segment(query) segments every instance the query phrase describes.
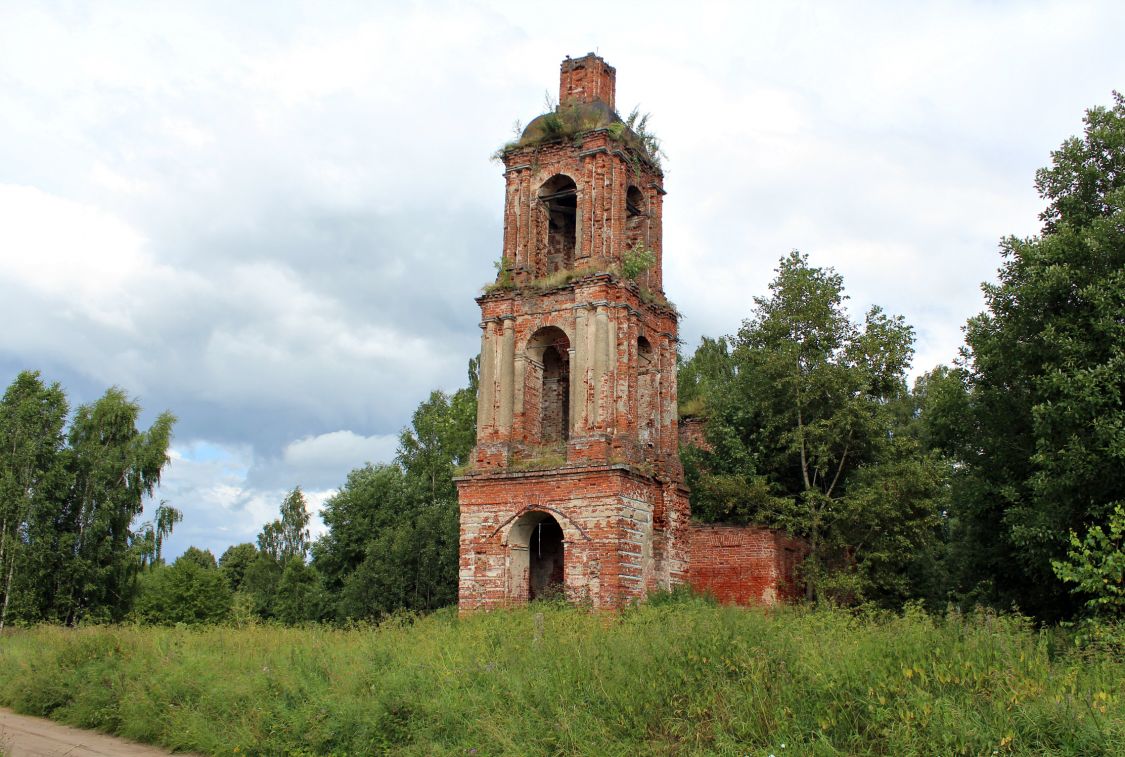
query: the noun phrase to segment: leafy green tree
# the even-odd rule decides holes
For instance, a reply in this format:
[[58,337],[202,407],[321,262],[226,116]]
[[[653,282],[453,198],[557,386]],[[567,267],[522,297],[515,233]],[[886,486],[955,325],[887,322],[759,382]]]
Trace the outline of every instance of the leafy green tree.
[[219,559],[218,565],[230,589],[237,592],[241,589],[245,573],[250,564],[256,560],[259,554],[258,550],[252,543],[242,543],[228,548]]
[[681,415],[695,415],[705,410],[706,398],[723,389],[734,380],[735,366],[730,354],[728,340],[724,338],[713,339],[705,336],[691,358],[680,363],[677,373],[678,395]]
[[684,459],[695,515],[703,519],[762,523],[783,528],[807,539],[811,550],[803,570],[810,595],[833,594],[840,598],[868,597],[894,603],[911,592],[902,576],[915,553],[937,536],[944,469],[938,456],[927,456],[906,428],[913,419],[899,409],[908,396],[904,376],[913,352],[913,331],[904,321],[872,307],[862,324],[852,323],[846,312],[842,278],[834,270],[811,267],[805,255],[795,252],[782,259],[768,297],[757,297],[754,315],[731,340],[729,354],[721,340],[705,341],[698,354],[684,363],[680,378],[705,399],[708,450],[686,449]]
[[175,561],[179,563],[185,563],[192,562],[206,570],[212,570],[217,569],[217,562],[213,554],[210,550],[205,550],[191,546]]
[[416,480],[431,500],[456,500],[456,491],[452,481],[454,468],[468,461],[475,443],[475,430],[477,383],[477,362],[475,358],[469,365],[470,386],[449,395],[436,390],[415,410],[410,427],[403,430],[400,436],[397,460],[411,478]]
[[68,409],[65,395],[57,383],[46,387],[35,372],[25,371],[16,378],[0,403],[0,629],[11,616],[28,623],[49,620],[74,623],[86,618],[116,621],[125,615],[135,594],[137,575],[150,561],[159,561],[163,542],[182,515],[162,501],[153,521],[134,527],[133,522],[142,509],[144,498],[152,495],[165,464],[174,418],[168,413],[161,414],[146,432],[135,427],[141,408],[114,387],[93,404],[80,407],[64,435]]
[[73,483],[58,522],[59,547],[64,559],[57,577],[55,616],[71,624],[83,619],[120,620],[128,610],[134,594],[136,575],[140,566],[131,544],[135,536],[131,528],[132,520],[142,512],[143,499],[152,494],[169,459],[167,452],[175,419],[169,412],[161,413],[146,432],[136,428],[141,407],[118,388],[111,388],[96,402],[78,408],[68,433],[70,467]]
[[1115,92],[1113,108],[1096,107],[1086,112],[1084,136],[1069,139],[1052,156],[1052,165],[1037,172],[1036,187],[1047,204],[1039,237],[1003,239],[999,283],[984,286],[988,310],[968,322],[966,367],[971,406],[971,426],[965,430],[962,458],[964,481],[957,511],[962,586],[968,598],[1006,606],[1012,604],[1048,620],[1077,609],[1052,567],[1069,549],[1068,535],[1108,521],[1125,486],[1125,305],[1125,98]]
[[280,621],[290,624],[321,620],[328,611],[329,601],[316,568],[306,564],[303,560],[292,558],[286,562],[279,579],[274,600],[274,615]]
[[162,553],[164,540],[171,535],[176,524],[182,521],[183,517],[182,512],[162,501],[156,509],[153,520],[142,524],[135,533],[135,542],[142,566],[162,563]]
[[336,614],[342,618],[376,618],[398,609],[431,610],[455,601],[458,540],[458,513],[455,499],[429,500],[427,488],[396,465],[370,466],[350,472],[346,485],[326,503],[323,516],[329,532],[314,546],[314,564],[323,574],[327,589],[337,597]]
[[258,556],[246,566],[239,589],[240,592],[250,598],[250,606],[261,619],[271,619],[277,614],[275,605],[278,585],[284,568],[279,562],[264,552],[259,552]]
[[282,565],[292,558],[306,559],[310,545],[308,524],[310,519],[305,498],[299,486],[289,492],[280,508],[280,518],[266,525],[258,537],[259,550]]
[[[37,620],[42,613],[42,591],[54,558],[51,535],[42,528],[52,522],[67,484],[67,473],[64,467],[64,426],[68,410],[66,398],[58,384],[44,385],[37,372],[24,371],[17,376],[0,401],[0,629],[4,628],[10,610],[15,608],[23,619]],[[20,596],[13,606],[13,596]]]
[[[326,501],[322,514],[327,531],[313,546],[313,561],[324,578],[328,590],[334,594],[340,594],[345,580],[365,560],[369,543],[376,534],[392,527],[397,520],[416,509],[415,492],[408,487],[402,469],[397,465],[368,465],[349,472],[345,483],[338,492]],[[353,617],[365,616],[365,613],[348,613]]]
[[956,506],[966,495],[966,480],[962,461],[971,443],[968,433],[972,425],[971,400],[968,389],[966,372],[960,367],[938,366],[916,380],[899,434],[904,429],[929,457],[934,465],[939,465],[944,472],[939,498],[936,503],[940,513],[937,538],[918,551],[907,572],[918,597],[925,599],[932,610],[940,611],[957,598],[957,575],[963,558],[953,535],[959,531]]
[[1086,605],[1094,614],[1117,618],[1125,618],[1125,505],[1117,504],[1107,523],[1108,534],[1100,525],[1092,526],[1082,540],[1072,531],[1070,535],[1070,548],[1065,561],[1053,561],[1052,568],[1062,581],[1075,584],[1074,591],[1087,597]]
[[310,519],[303,493],[298,485],[288,493],[280,508],[280,518],[266,524],[257,537],[258,549],[254,558],[250,559],[249,551],[242,548],[231,556],[232,570],[241,570],[239,589],[250,596],[252,608],[264,619],[279,617],[279,601],[284,602],[287,616],[293,616],[293,596],[278,594],[283,588],[292,593],[294,584],[292,579],[284,588],[282,583],[287,567],[292,563],[305,563],[310,545],[308,524]]
[[217,568],[211,552],[191,547],[170,566],[159,564],[141,574],[133,614],[140,621],[153,624],[172,625],[178,623],[196,624],[223,622],[231,611],[232,593]]

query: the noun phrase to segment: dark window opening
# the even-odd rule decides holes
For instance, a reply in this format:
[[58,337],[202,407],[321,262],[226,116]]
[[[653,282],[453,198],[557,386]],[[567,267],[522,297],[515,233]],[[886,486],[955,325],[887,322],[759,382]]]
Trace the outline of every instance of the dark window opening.
[[573,267],[575,256],[577,221],[577,188],[575,182],[567,176],[556,175],[541,186],[538,196],[547,214],[546,262],[545,273],[549,274]]
[[637,342],[638,352],[638,356],[641,370],[649,368],[652,362],[652,348],[650,343],[644,336],[640,336]]
[[628,216],[631,218],[644,215],[644,200],[643,195],[639,189],[634,186],[630,186],[627,191],[626,196],[626,207]]
[[569,349],[561,352],[557,345],[552,345],[545,348],[543,356],[542,429],[542,439],[544,443],[552,443],[567,440],[569,425]]
[[529,340],[526,350],[529,359],[524,394],[527,407],[538,410],[537,417],[533,416],[527,419],[527,427],[531,441],[546,445],[564,444],[568,439],[570,423],[569,409],[570,389],[569,365],[570,349],[568,336],[559,327],[549,326],[535,332]]
[[650,247],[649,232],[649,221],[644,196],[640,189],[635,186],[629,186],[626,193],[626,215],[624,227],[624,233],[625,251],[630,250],[638,246]]
[[637,339],[637,406],[636,415],[638,426],[638,439],[646,456],[654,447],[657,436],[656,401],[654,361],[653,349],[650,342],[642,336]]

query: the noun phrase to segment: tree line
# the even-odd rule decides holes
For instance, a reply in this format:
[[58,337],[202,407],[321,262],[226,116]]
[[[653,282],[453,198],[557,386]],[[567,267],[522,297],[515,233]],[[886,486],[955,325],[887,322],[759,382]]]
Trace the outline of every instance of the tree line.
[[161,542],[179,514],[162,504],[157,511],[157,523],[133,524],[142,511],[144,498],[153,494],[165,465],[175,417],[163,412],[147,431],[136,428],[141,408],[118,388],[111,388],[95,402],[78,407],[68,426],[69,404],[59,384],[45,384],[37,372],[25,371],[16,376],[0,403],[0,628],[13,620],[67,623],[122,620],[129,611],[139,571],[158,556]]
[[1085,609],[1116,616],[1125,611],[1125,217],[1125,99],[1115,92],[1113,107],[1087,110],[1084,135],[1066,140],[1034,182],[1046,206],[1038,236],[1003,239],[998,283],[984,285],[987,310],[967,322],[961,355],[953,366],[939,366],[906,386],[914,333],[902,319],[872,308],[858,324],[845,313],[843,281],[832,269],[815,267],[799,252],[782,259],[767,297],[756,298],[752,317],[731,337],[705,340],[680,369],[680,396],[687,410],[706,418],[706,444],[683,452],[696,515],[709,520],[755,521],[784,528],[808,539],[811,551],[804,573],[810,595],[895,606],[915,597],[940,607],[949,602],[1018,609],[1051,622]]
[[[896,607],[917,599],[938,610],[948,603],[1018,609],[1049,622],[1087,611],[1119,618],[1125,611],[1125,253],[1125,100],[1115,92],[1113,107],[1087,110],[1084,134],[1066,141],[1034,182],[1046,204],[1038,236],[1002,240],[999,281],[985,286],[987,310],[967,322],[961,357],[907,382],[916,336],[904,319],[873,307],[859,321],[850,317],[842,276],[795,251],[781,259],[773,282],[735,334],[703,341],[678,367],[681,413],[702,421],[706,443],[681,449],[695,518],[706,521],[765,524],[802,536],[811,549],[801,571],[809,599]],[[219,557],[193,547],[166,566],[161,544],[182,516],[163,502],[150,523],[133,524],[164,468],[174,418],[165,412],[147,431],[136,428],[140,408],[118,388],[77,411],[68,428],[66,395],[31,371],[18,375],[0,406],[0,622],[136,621],[161,623],[269,620],[288,623],[377,619],[397,610],[428,611],[457,601],[458,515],[454,471],[469,461],[475,439],[476,361],[470,363],[468,386],[451,394],[436,391],[416,409],[393,463],[356,468],[322,511],[327,533],[312,543],[305,496],[295,487],[254,542],[232,546]]]

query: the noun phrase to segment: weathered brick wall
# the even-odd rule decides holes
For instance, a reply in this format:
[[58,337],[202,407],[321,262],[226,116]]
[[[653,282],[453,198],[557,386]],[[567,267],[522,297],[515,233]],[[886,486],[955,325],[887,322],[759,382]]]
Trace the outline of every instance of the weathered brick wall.
[[[506,195],[503,258],[517,283],[535,280],[549,272],[550,213],[540,198],[543,188],[557,176],[569,177],[577,187],[574,263],[574,268],[601,269],[620,264],[626,251],[642,238],[656,255],[656,263],[642,277],[641,283],[653,291],[662,292],[662,229],[663,175],[656,167],[626,159],[621,145],[604,130],[596,130],[587,134],[578,148],[569,142],[529,147],[506,155]],[[631,187],[639,193],[644,210],[643,219],[629,214],[626,197]]]
[[702,450],[711,450],[710,445],[706,438],[706,424],[705,419],[698,417],[684,417],[679,419],[678,430],[678,441],[680,446],[693,446]]
[[512,537],[514,527],[529,513],[547,513],[561,525],[564,542],[564,580],[568,598],[600,608],[617,607],[658,587],[667,588],[684,580],[687,558],[683,531],[687,522],[687,500],[682,491],[618,466],[593,468],[514,471],[459,478],[461,544],[459,572],[459,604],[462,610],[487,609],[527,602],[529,581],[527,560],[521,553],[528,547]]
[[567,383],[555,387],[567,391],[567,463],[604,464],[613,461],[647,464],[664,479],[683,480],[678,454],[675,374],[677,313],[664,305],[644,302],[636,286],[608,274],[591,274],[544,293],[522,290],[492,292],[477,299],[482,309],[482,345],[476,464],[479,469],[506,468],[514,457],[556,439],[544,432],[556,419],[543,417],[544,408],[563,410],[544,382],[544,368],[531,346],[545,329],[557,329],[566,352]]
[[615,108],[615,69],[594,53],[589,53],[581,58],[573,59],[567,58],[560,65],[560,87],[559,102],[564,103],[573,100],[581,102],[602,101],[611,107]]
[[747,605],[758,604],[770,605],[799,596],[799,588],[794,573],[807,548],[804,544],[779,532],[763,527],[692,523],[689,529],[689,559],[688,582],[695,590],[712,594],[722,603]]

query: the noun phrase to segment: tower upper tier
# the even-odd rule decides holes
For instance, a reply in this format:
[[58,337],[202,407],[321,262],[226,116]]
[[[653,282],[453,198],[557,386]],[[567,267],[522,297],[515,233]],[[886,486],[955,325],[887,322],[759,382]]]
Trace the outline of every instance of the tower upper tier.
[[635,115],[624,121],[615,110],[616,70],[592,52],[580,59],[565,58],[560,67],[560,101],[554,109],[532,120],[517,140],[505,146],[498,155],[505,167],[506,186],[503,262],[498,282],[519,286],[547,279],[611,271],[635,280],[643,289],[662,294],[662,243],[661,212],[663,191],[658,145]]

